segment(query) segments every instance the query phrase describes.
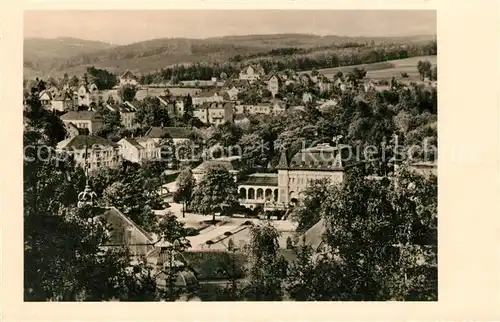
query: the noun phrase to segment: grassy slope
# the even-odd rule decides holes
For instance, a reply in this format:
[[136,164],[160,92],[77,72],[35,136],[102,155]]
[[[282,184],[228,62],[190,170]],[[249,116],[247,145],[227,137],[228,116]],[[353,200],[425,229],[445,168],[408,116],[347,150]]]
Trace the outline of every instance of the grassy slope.
[[[203,39],[164,38],[145,41],[123,46],[115,46],[103,43],[83,41],[72,39],[40,39],[25,39],[25,76],[30,78],[34,76],[44,76],[51,75],[59,78],[63,73],[82,75],[87,67],[92,66],[109,69],[114,72],[120,73],[127,69],[142,73],[149,72],[175,64],[221,60],[225,60],[238,54],[258,53],[284,47],[294,47],[309,48],[353,41],[362,42],[393,42],[397,43],[427,41],[434,38],[430,36],[402,37],[398,38],[370,38],[360,37],[354,38],[335,36],[322,36],[299,34],[281,34],[277,35],[264,35],[232,36]],[[61,69],[54,69],[50,66],[69,61],[68,65]],[[81,43],[80,47],[74,46],[74,42]],[[49,48],[46,53],[43,48]],[[33,62],[38,62],[34,66]]]
[[[437,64],[437,56],[422,56],[418,57],[413,57],[399,60],[395,60],[370,64],[366,64],[324,69],[319,69],[318,71],[328,77],[332,77],[336,73],[340,71],[344,73],[348,73],[357,67],[367,70],[367,77],[378,80],[383,79],[390,79],[394,77],[397,79],[401,78],[401,73],[406,72],[410,76],[405,80],[411,81],[415,81],[419,80],[419,75],[416,67],[419,60],[429,60],[433,65]],[[310,71],[305,71],[301,73],[310,73]]]

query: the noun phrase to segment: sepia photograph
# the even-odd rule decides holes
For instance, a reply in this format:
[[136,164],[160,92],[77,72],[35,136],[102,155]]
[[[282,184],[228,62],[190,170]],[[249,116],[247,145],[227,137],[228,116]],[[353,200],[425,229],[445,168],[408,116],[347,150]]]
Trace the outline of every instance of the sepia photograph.
[[25,302],[66,301],[183,301],[438,301],[438,42],[435,10],[24,10],[23,71],[23,277]]

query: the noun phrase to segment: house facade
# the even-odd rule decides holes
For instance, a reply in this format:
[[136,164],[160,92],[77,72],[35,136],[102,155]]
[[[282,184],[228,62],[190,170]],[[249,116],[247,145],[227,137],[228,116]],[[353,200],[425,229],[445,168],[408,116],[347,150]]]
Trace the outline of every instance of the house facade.
[[241,80],[255,81],[260,79],[264,74],[262,67],[258,66],[248,65],[240,71],[239,78]]
[[278,166],[278,186],[279,190],[278,199],[278,203],[285,205],[292,203],[296,203],[302,196],[302,194],[314,180],[326,179],[333,183],[343,181],[346,167],[344,160],[346,160],[349,152],[348,147],[340,145],[333,147],[328,144],[320,144],[314,147],[303,149],[297,152],[289,161],[284,151],[282,154]]
[[192,102],[193,106],[197,106],[201,105],[205,103],[217,102],[221,102],[224,101],[224,96],[223,94],[218,92],[219,91],[203,91],[205,92],[201,92],[196,95],[192,97]]
[[103,119],[100,113],[96,111],[69,111],[61,116],[61,119],[65,124],[70,123],[74,124],[77,128],[82,129],[88,129],[89,133],[93,134],[103,126]]
[[152,139],[147,137],[142,137],[137,139],[129,138],[125,138],[121,139],[118,143],[119,147],[120,156],[125,160],[136,163],[140,163],[145,161],[158,160],[160,157],[160,148],[156,142]]
[[127,70],[120,76],[119,81],[119,86],[124,86],[129,85],[134,86],[138,85],[138,80],[137,76],[133,74],[130,70]]
[[39,97],[40,102],[43,108],[50,110],[52,110],[52,94],[48,91],[45,90],[40,92]]
[[153,140],[158,144],[160,143],[163,138],[167,137],[171,138],[174,144],[177,144],[189,141],[194,130],[190,128],[186,127],[150,127],[144,136]]
[[55,96],[52,100],[51,104],[52,110],[58,111],[61,112],[71,110],[75,109],[74,108],[74,103],[73,99],[70,94],[66,92],[62,92],[62,93]]
[[205,103],[198,107],[194,111],[194,117],[197,117],[201,121],[206,124],[219,125],[223,124],[227,122],[233,122],[234,114],[234,104],[231,102],[219,102],[217,103]]
[[280,77],[276,74],[273,74],[269,79],[267,84],[267,88],[271,93],[274,99],[276,93],[277,95],[280,89],[281,81]]
[[65,153],[72,155],[77,166],[85,167],[87,164],[90,171],[96,170],[103,167],[118,167],[123,163],[119,153],[119,145],[111,141],[98,136],[88,135],[76,135],[58,143],[57,148],[57,152]]

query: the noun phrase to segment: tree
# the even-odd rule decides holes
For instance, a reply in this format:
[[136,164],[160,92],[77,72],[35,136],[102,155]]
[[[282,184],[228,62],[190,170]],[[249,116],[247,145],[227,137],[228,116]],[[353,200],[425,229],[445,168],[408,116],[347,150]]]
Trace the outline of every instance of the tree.
[[422,80],[426,79],[424,78],[430,76],[430,74],[432,66],[431,62],[427,60],[423,61],[419,60],[417,64],[417,69],[420,75],[421,79]]
[[194,109],[192,101],[192,98],[189,93],[184,100],[184,112],[183,117],[185,121],[188,120],[188,121],[190,120],[194,117],[193,112],[194,114]]
[[438,77],[437,70],[437,66],[433,66],[431,70],[430,71],[430,79],[436,81],[437,81],[437,75]]
[[111,89],[115,86],[117,85],[117,76],[112,73],[104,69],[98,69],[93,66],[88,68],[87,69],[87,73],[92,77],[94,82],[99,90],[106,90]]
[[314,182],[305,190],[304,195],[300,202],[292,211],[291,218],[298,223],[297,230],[299,232],[305,232],[321,219],[319,211],[329,192],[327,188],[328,186],[326,180],[319,180]]
[[122,101],[133,101],[136,95],[137,91],[137,87],[132,85],[127,85],[120,87],[118,91],[118,94]]
[[69,84],[67,84],[71,87],[75,87],[78,86],[80,82],[78,77],[75,75],[73,75],[69,81]]
[[249,279],[249,283],[245,289],[245,294],[249,300],[262,301],[277,301],[282,299],[283,293],[282,283],[286,275],[287,263],[283,257],[279,253],[279,246],[278,239],[280,234],[270,222],[266,222],[265,224],[251,227],[251,238],[248,251],[251,264]]
[[192,204],[195,209],[196,210],[205,215],[213,215],[212,220],[215,224],[215,213],[218,211],[222,212],[226,206],[229,209],[233,207],[237,204],[237,187],[233,177],[228,170],[221,166],[215,166],[209,167],[198,185],[194,190]]
[[102,113],[103,115],[103,126],[95,133],[98,135],[116,141],[120,140],[120,131],[125,128],[121,121],[121,117],[120,112],[116,111],[106,111]]
[[155,97],[147,97],[138,103],[137,106],[138,109],[135,116],[135,121],[143,127],[160,126],[169,126],[171,122],[171,118],[169,117],[167,109],[161,106],[159,99]]
[[38,122],[24,131],[24,147],[34,147],[34,149],[25,148],[24,169],[24,297],[26,301],[82,301],[123,300],[135,298],[130,286],[135,285],[136,294],[141,294],[143,299],[151,300],[148,290],[154,289],[154,285],[141,272],[129,273],[135,269],[126,250],[105,250],[100,247],[107,242],[109,230],[106,222],[96,219],[88,220],[95,217],[97,209],[87,206],[80,208],[75,208],[78,193],[84,188],[85,182],[83,171],[80,167],[76,167],[71,159],[55,153],[55,144],[51,145],[44,132],[43,126]]
[[313,68],[311,72],[311,75],[314,76],[318,76],[319,74],[318,70],[315,68]]
[[186,204],[189,204],[192,199],[194,190],[196,183],[191,170],[188,166],[180,173],[177,179],[177,190],[174,195],[174,199],[181,201],[183,204],[183,217],[185,217]]
[[437,178],[426,178],[403,169],[390,179],[378,180],[367,180],[360,171],[353,169],[341,186],[331,186],[330,191],[321,208],[320,212],[326,223],[326,231],[324,238],[326,249],[323,256],[331,262],[330,276],[323,272],[324,280],[334,280],[335,293],[325,290],[331,300],[424,300],[435,299],[437,295],[436,272],[435,262],[437,247]]

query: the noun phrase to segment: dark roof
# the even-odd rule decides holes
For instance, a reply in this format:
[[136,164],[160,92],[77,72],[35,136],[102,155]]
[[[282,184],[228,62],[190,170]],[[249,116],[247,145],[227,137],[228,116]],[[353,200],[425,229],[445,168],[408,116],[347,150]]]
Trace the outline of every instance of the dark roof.
[[318,222],[309,229],[301,236],[299,240],[299,244],[302,245],[303,239],[304,239],[306,245],[312,247],[313,251],[317,251],[319,249],[323,242],[323,236],[326,231],[326,222],[324,219],[320,219]]
[[187,139],[193,131],[191,128],[185,127],[151,127],[144,136],[151,138],[160,138],[167,134],[172,138],[175,139]]
[[283,153],[277,167],[282,169],[286,168],[290,169],[336,171],[344,170],[345,162],[350,160],[342,160],[343,156],[345,158],[347,154],[346,154],[348,146],[343,146],[341,145],[333,147],[327,144],[320,144],[311,148],[303,149],[297,153],[289,160],[287,158]]
[[273,173],[268,173],[270,174],[253,174],[241,179],[236,183],[239,185],[255,185],[260,186],[258,185],[267,186],[278,186],[278,175]]
[[60,142],[61,145],[63,145],[63,148],[69,148],[82,149],[86,146],[91,149],[94,144],[117,147],[119,146],[117,144],[107,139],[103,138],[99,136],[89,135],[77,135],[73,137]]
[[100,113],[96,111],[70,111],[59,117],[63,120],[91,120],[95,119],[96,116],[100,118]]
[[248,257],[242,253],[233,253],[225,251],[188,251],[183,253],[183,256],[188,266],[192,269],[199,280],[222,280],[231,278],[231,274],[235,278],[242,278],[245,274],[245,269],[248,264]]
[[105,219],[106,222],[111,225],[112,229],[111,235],[108,244],[114,244],[114,245],[123,243],[123,229],[128,226],[132,226],[137,229],[146,240],[146,243],[150,244],[154,243],[151,235],[116,208],[112,207],[110,208],[103,208],[104,212],[100,215],[98,217]]
[[124,78],[132,78],[137,80],[137,77],[129,70],[126,71],[119,77]]
[[232,102],[205,102],[199,107],[204,108],[213,109],[220,108],[229,109],[227,108],[233,109],[234,107],[234,103]]

